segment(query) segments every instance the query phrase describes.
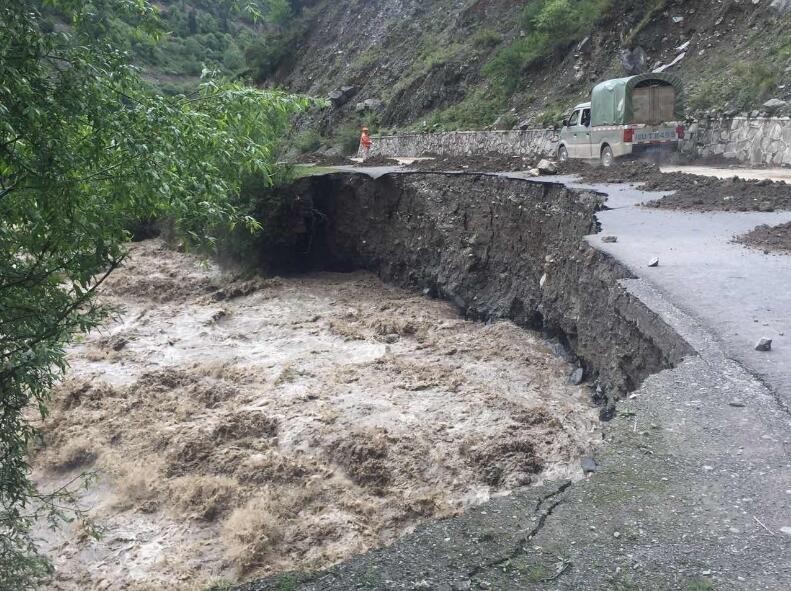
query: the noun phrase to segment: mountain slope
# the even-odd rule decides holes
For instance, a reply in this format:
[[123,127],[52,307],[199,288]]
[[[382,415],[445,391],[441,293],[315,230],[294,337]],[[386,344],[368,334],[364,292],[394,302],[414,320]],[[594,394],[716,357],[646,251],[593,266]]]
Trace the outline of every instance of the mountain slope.
[[[688,42],[683,59],[670,70],[681,75],[688,87],[690,110],[759,108],[769,98],[791,98],[791,17],[770,6],[770,0],[684,0],[531,0],[523,3],[506,0],[320,0],[312,2],[300,18],[300,32],[287,41],[288,48],[271,73],[261,77],[267,84],[282,85],[294,91],[322,95],[343,86],[354,86],[356,92],[350,101],[325,116],[324,125],[337,125],[339,121],[364,122],[390,127],[471,128],[497,124],[508,127],[526,118],[532,124],[552,122],[564,108],[587,96],[594,81],[624,75],[621,54],[633,62],[644,53],[645,69],[669,63],[681,53],[676,49]],[[367,99],[382,101],[382,107],[361,115],[357,114],[357,104]]]

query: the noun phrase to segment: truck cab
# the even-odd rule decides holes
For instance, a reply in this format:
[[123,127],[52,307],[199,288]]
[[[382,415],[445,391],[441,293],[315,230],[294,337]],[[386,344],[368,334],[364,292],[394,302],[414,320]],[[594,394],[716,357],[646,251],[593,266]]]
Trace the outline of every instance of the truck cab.
[[673,151],[684,137],[683,116],[683,86],[677,77],[663,73],[652,73],[605,81],[594,87],[590,102],[578,104],[565,121],[560,134],[557,156],[560,161],[571,159],[599,159],[602,165],[611,166],[616,158],[653,152]]
[[561,131],[561,141],[558,150],[558,159],[563,162],[570,158],[581,159],[592,159],[591,122],[591,102],[576,105],[570,115],[564,122],[564,126]]

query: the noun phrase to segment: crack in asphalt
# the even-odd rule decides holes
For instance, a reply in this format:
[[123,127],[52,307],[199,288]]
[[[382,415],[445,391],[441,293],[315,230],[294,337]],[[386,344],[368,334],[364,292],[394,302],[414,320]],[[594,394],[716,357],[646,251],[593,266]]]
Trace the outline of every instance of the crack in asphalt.
[[[523,537],[518,541],[515,548],[505,557],[478,566],[468,572],[467,576],[471,578],[482,572],[499,566],[514,559],[521,554],[525,553],[524,545],[542,530],[545,525],[547,520],[553,513],[556,507],[563,503],[566,498],[562,497],[556,500],[543,511],[534,527]],[[566,481],[558,489],[538,499],[535,510],[537,513],[545,502],[559,496],[572,486],[572,481]]]
[[773,399],[778,409],[782,412],[790,416],[791,416],[791,408],[788,403],[777,389],[770,383],[768,379],[757,371],[749,367],[744,363],[739,360],[732,357],[727,358],[737,365],[757,381],[766,389]]

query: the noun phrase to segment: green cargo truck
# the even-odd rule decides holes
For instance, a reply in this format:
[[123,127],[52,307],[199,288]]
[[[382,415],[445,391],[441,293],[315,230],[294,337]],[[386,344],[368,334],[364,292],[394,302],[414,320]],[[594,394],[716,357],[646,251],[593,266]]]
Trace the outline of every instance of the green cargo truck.
[[578,159],[599,159],[604,166],[611,166],[615,158],[631,155],[639,155],[649,151],[674,150],[686,132],[683,125],[683,85],[678,77],[663,73],[649,73],[630,77],[605,81],[594,87],[590,102],[577,105],[565,121],[561,131],[557,155],[559,160]]

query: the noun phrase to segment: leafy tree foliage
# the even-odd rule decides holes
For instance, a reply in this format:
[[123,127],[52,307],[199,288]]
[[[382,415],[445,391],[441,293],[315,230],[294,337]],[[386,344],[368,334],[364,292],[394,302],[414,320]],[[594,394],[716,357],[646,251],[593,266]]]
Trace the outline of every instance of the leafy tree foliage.
[[276,44],[301,7],[292,0],[248,0],[243,3],[208,0],[162,0],[159,14],[167,33],[160,42],[145,35],[128,34],[134,24],[122,18],[112,18],[113,26],[124,32],[122,38],[132,52],[136,61],[145,69],[147,75],[159,89],[171,94],[195,87],[195,79],[205,67],[216,69],[229,76],[242,74],[247,70],[243,55],[248,48],[262,44]]
[[[65,517],[60,508],[68,490],[42,493],[31,483],[26,455],[36,436],[35,421],[46,416],[51,389],[65,369],[64,348],[75,335],[95,327],[110,312],[95,302],[95,291],[106,276],[124,260],[129,221],[162,216],[174,217],[179,231],[197,241],[211,243],[217,229],[241,224],[253,229],[258,224],[233,204],[242,175],[255,175],[269,183],[275,171],[275,144],[294,113],[308,106],[308,101],[272,91],[260,91],[206,77],[201,88],[190,96],[166,97],[150,94],[126,54],[113,43],[117,36],[114,16],[133,24],[137,33],[155,37],[159,29],[153,8],[144,0],[50,0],[46,16],[36,0],[4,0],[0,5],[0,287],[0,591],[18,591],[33,588],[50,574],[48,562],[36,552],[30,529],[36,519]],[[52,12],[64,26],[52,26]]]

